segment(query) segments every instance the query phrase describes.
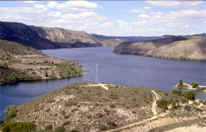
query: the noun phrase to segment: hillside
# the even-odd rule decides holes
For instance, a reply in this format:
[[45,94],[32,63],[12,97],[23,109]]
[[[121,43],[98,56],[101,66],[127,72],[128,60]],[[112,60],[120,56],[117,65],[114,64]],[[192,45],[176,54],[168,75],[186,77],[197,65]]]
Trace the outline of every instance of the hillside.
[[109,36],[94,34],[92,34],[92,36],[99,39],[110,40],[118,40],[124,42],[124,41],[127,42],[137,42],[137,41],[139,42],[153,40],[159,39],[165,37],[163,36]]
[[137,42],[125,43],[118,45],[120,46],[115,47],[114,52],[120,54],[127,54],[138,55],[155,57],[162,58],[170,59],[187,60],[206,60],[206,37],[202,36],[192,36],[188,37],[180,36],[172,36],[168,37],[155,40],[143,42]]
[[85,32],[81,31],[76,31],[68,30],[61,28],[54,28],[40,27],[36,27],[32,26],[32,29],[38,33],[38,35],[49,40],[54,43],[61,47],[71,48],[86,47],[96,47],[101,46],[101,43],[99,43],[89,34]]
[[152,94],[149,89],[143,88],[144,87],[123,86],[112,84],[83,83],[75,83],[63,88],[58,90],[50,94],[43,96],[38,99],[25,104],[18,107],[18,111],[17,116],[12,121],[29,122],[35,121],[36,125],[40,128],[45,128],[51,124],[54,128],[59,127],[64,125],[66,132],[70,132],[73,130],[80,132],[96,132],[111,129],[122,126],[135,121],[139,121],[152,116],[152,112],[150,108],[152,104]]
[[[16,122],[33,123],[36,127],[37,130],[44,132],[118,132],[134,132],[138,131],[143,132],[158,132],[168,130],[172,130],[179,127],[183,127],[189,125],[196,125],[205,129],[205,115],[206,105],[205,101],[198,100],[194,100],[191,95],[187,93],[183,96],[143,87],[132,86],[111,84],[112,83],[88,83],[74,83],[41,97],[40,98],[19,106],[15,107],[10,106],[7,110],[6,122],[2,124],[4,129],[12,129],[8,122],[12,123]],[[17,132],[11,130],[10,132]]]
[[39,27],[26,25],[21,23],[7,22],[0,22],[0,39],[5,40],[17,42],[37,49],[42,49],[63,48],[67,48],[88,47],[92,47],[101,46],[101,44],[97,42],[95,38],[94,38],[89,34],[85,32],[77,31],[73,31],[59,28],[55,28]]
[[23,46],[23,45],[13,42],[4,40],[0,40],[0,85],[11,83],[14,83],[20,81],[35,81],[40,80],[57,79],[74,77],[82,75],[81,70],[81,66],[75,62],[58,59],[54,57],[49,57],[38,51],[32,48]]

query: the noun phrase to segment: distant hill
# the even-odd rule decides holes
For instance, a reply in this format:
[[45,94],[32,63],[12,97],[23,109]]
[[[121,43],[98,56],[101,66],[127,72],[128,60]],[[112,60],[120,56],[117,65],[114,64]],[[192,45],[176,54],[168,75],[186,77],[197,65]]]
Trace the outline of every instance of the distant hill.
[[83,31],[74,31],[61,28],[54,28],[42,27],[38,27],[32,26],[32,29],[37,32],[40,37],[47,39],[61,47],[71,48],[86,47],[95,47],[102,46],[94,37],[87,33]]
[[67,48],[88,47],[92,47],[101,46],[101,44],[97,42],[95,38],[94,38],[89,34],[85,32],[67,30],[59,28],[51,28],[43,27],[29,26],[21,23],[7,22],[0,22],[0,39],[5,40],[7,40],[21,43],[27,46],[29,46],[37,49],[41,49],[62,48]]
[[[110,46],[116,46],[124,42],[142,42],[172,37],[172,35],[156,36],[109,36],[94,34],[90,34],[83,31],[74,31],[66,29],[53,27],[52,28],[48,27],[44,27],[32,26],[21,23],[11,22],[6,22],[0,21],[0,39],[2,40],[6,40],[15,42],[20,43],[26,46],[32,47],[38,49],[45,49],[66,48],[70,48],[89,47]],[[206,33],[201,33],[203,34],[195,34],[191,36],[206,36]]]
[[206,36],[206,33],[202,33],[200,34],[194,34],[191,36]]
[[129,42],[135,42],[140,41],[138,42],[152,40],[158,39],[163,37],[159,36],[152,36],[148,37],[144,36],[103,36],[105,35],[92,34],[93,37],[100,39],[106,39],[107,40],[111,39],[115,40],[113,39],[118,40]]
[[36,81],[54,79],[61,79],[65,78],[76,77],[81,75],[81,66],[78,64],[72,61],[67,61],[55,58],[56,57],[49,57],[38,51],[32,48],[21,45],[21,44],[5,40],[0,40],[0,85],[15,83],[21,81]]
[[191,36],[172,36],[163,38],[156,40],[141,42],[131,42],[123,43],[116,47],[115,46],[114,52],[120,54],[129,54],[136,55],[149,56],[154,57],[171,59],[188,60],[206,60],[206,38],[205,36],[197,35],[198,36],[195,35]]

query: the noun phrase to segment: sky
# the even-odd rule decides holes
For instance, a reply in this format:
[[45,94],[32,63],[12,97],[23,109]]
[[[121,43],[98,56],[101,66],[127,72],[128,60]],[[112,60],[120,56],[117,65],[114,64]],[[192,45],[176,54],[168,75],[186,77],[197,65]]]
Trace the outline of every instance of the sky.
[[83,31],[90,33],[102,34],[102,35],[125,36],[149,36],[172,35],[181,35],[201,33],[206,32],[206,1],[195,0],[191,1],[158,1],[152,0],[125,1],[75,1],[62,1],[61,2],[55,1],[0,1],[0,21],[20,22],[25,24],[38,26],[55,27],[59,27],[72,30]]

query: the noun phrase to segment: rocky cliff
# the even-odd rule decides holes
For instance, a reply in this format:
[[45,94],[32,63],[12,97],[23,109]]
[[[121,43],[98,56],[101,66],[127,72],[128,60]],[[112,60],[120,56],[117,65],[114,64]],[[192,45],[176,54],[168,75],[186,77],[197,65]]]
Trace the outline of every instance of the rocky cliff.
[[23,46],[23,45],[13,42],[5,40],[0,40],[0,85],[22,81],[37,81],[41,80],[58,79],[74,77],[81,76],[82,73],[80,65],[72,61],[67,61],[55,58],[56,57],[49,57],[38,51],[32,48]]
[[101,46],[101,44],[93,37],[89,34],[85,32],[77,31],[73,31],[59,28],[55,28],[39,27],[26,25],[21,23],[7,22],[0,22],[0,39],[12,41],[24,44],[24,45],[32,47],[37,49],[41,49],[62,48],[66,48],[87,47],[92,47]]
[[51,41],[54,43],[55,43],[61,47],[71,48],[86,47],[94,47],[101,46],[101,43],[99,43],[89,34],[83,31],[76,31],[68,30],[61,28],[56,28],[38,27],[34,27],[33,25],[32,29],[38,33],[38,35]]
[[189,60],[206,60],[206,37],[204,36],[178,36],[172,36],[168,37],[162,38],[161,39],[143,42],[139,42],[123,43],[116,47],[115,46],[114,52],[120,54],[127,54],[138,55],[155,57],[162,58],[172,59]]

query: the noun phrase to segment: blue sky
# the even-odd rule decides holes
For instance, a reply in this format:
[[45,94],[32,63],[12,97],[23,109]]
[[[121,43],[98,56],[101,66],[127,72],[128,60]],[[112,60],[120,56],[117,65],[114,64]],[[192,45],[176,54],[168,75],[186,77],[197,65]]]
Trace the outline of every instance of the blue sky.
[[90,33],[94,33],[107,35],[134,36],[154,36],[168,34],[178,35],[183,34],[190,34],[201,33],[206,32],[206,2],[202,1],[133,1],[63,1],[59,2],[55,1],[40,2],[40,1],[35,2],[29,1],[22,1],[10,2],[2,1],[0,4],[0,13],[1,11],[0,20],[5,21],[20,22],[31,25],[53,27],[60,27],[72,30],[85,31]]

